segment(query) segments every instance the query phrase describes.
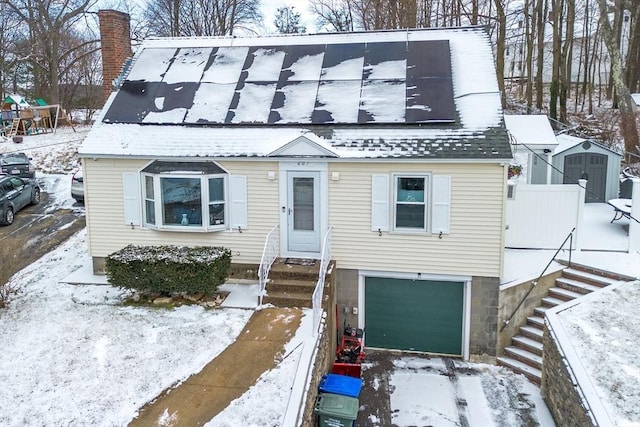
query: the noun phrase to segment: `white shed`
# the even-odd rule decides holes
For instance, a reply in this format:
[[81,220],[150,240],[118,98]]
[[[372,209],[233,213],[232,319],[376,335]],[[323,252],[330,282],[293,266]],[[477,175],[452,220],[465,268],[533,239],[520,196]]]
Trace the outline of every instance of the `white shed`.
[[618,197],[619,181],[622,154],[591,140],[567,135],[558,135],[557,139],[559,144],[553,154],[552,184],[573,184],[582,178],[587,179],[586,202],[603,202]]
[[555,135],[546,115],[505,115],[504,118],[506,128],[510,135],[510,140],[515,159],[521,158],[523,162],[526,162],[525,168],[526,172],[526,184],[549,184],[551,177],[551,172],[552,154],[554,150],[558,145]]

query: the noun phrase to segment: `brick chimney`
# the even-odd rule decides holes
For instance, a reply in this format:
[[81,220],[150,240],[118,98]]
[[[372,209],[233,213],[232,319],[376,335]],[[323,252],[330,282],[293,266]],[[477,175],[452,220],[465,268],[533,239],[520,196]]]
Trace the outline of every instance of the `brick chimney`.
[[103,97],[105,102],[113,90],[112,81],[118,77],[126,60],[132,56],[130,29],[130,15],[116,10],[105,9],[98,12],[100,26],[103,76]]

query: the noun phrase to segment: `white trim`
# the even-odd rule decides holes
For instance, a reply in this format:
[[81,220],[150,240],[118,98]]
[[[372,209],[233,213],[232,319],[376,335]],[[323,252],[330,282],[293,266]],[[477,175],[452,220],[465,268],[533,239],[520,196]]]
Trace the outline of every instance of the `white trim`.
[[363,345],[366,347],[366,336],[365,313],[366,309],[365,298],[365,281],[366,277],[370,277],[389,278],[405,280],[442,281],[459,282],[463,282],[463,307],[461,355],[464,361],[469,360],[470,354],[471,307],[472,291],[472,276],[447,275],[426,273],[416,273],[362,270],[358,270],[358,328],[364,329]]
[[240,231],[247,229],[248,225],[247,194],[247,181],[246,176],[240,175],[230,174],[228,181],[228,194],[226,194],[225,207],[228,211],[229,215],[230,229],[237,229]]
[[[189,232],[197,232],[204,233],[229,231],[231,226],[230,209],[231,200],[229,198],[230,187],[229,180],[230,176],[228,173],[214,174],[199,174],[195,175],[180,173],[157,173],[141,172],[136,174],[141,176],[139,183],[139,191],[142,192],[145,178],[147,176],[152,177],[154,186],[154,206],[155,224],[146,223],[146,203],[142,210],[144,228],[158,231]],[[185,226],[178,224],[169,224],[164,222],[163,215],[164,202],[162,196],[162,190],[161,179],[176,178],[198,179],[201,185],[200,192],[201,199],[200,202],[201,224]],[[209,180],[213,178],[223,179],[224,197],[224,224],[220,225],[209,225]]]
[[431,178],[431,187],[430,202],[431,212],[430,219],[431,233],[438,234],[436,233],[450,234],[451,203],[451,194],[452,178],[448,175],[438,175],[434,174]]
[[470,356],[470,349],[469,351],[470,343],[471,319],[471,307],[472,285],[472,281],[467,279],[464,283],[463,300],[463,311],[462,356],[463,360],[468,361]]
[[298,156],[308,158],[327,156],[334,158],[335,157],[339,157],[336,153],[326,148],[304,135],[302,135],[287,143],[277,149],[266,155],[268,157],[294,157]]
[[[329,208],[328,183],[328,165],[326,161],[310,160],[302,159],[298,161],[281,161],[278,166],[279,170],[279,186],[280,238],[280,242],[287,242],[287,220],[288,184],[287,173],[291,171],[310,171],[319,172],[319,194],[320,236],[324,235],[328,229]],[[321,248],[316,252],[299,252],[289,251],[285,244],[280,244],[280,254],[282,257],[319,258],[321,255]]]
[[389,201],[390,195],[390,180],[391,178],[389,174],[372,174],[371,179],[371,230],[376,232],[389,231],[390,211],[390,205]]
[[[391,224],[390,231],[394,233],[403,234],[431,234],[431,219],[433,214],[432,203],[433,194],[432,187],[433,176],[431,172],[418,173],[416,172],[391,172],[390,177],[391,181],[390,185],[391,191],[390,205],[391,209],[390,218]],[[424,208],[423,226],[419,228],[415,227],[397,227],[397,208],[399,203],[405,205],[404,201],[398,200],[398,178],[423,178],[423,200],[421,204]],[[419,207],[419,201],[414,204]]]
[[[353,158],[347,157],[339,157],[341,158],[322,159],[322,161],[341,163],[414,163],[424,164],[426,163],[449,164],[501,164],[510,162],[514,158],[476,159],[462,159],[458,158],[442,159],[438,158],[386,157],[357,157]],[[90,153],[79,153],[79,158],[102,159],[112,159],[149,160],[149,159],[165,161],[200,161],[231,162],[235,161],[244,162],[272,162],[279,159],[271,157],[248,157],[240,155],[227,157],[215,156],[204,156],[200,157],[196,156],[184,157],[156,156],[152,153],[140,155],[125,155]],[[311,161],[317,161],[320,159],[308,159]]]
[[123,173],[123,188],[124,220],[126,225],[135,226],[141,226],[141,215],[142,211],[141,206],[141,197],[140,174],[136,172],[132,173],[128,172]]

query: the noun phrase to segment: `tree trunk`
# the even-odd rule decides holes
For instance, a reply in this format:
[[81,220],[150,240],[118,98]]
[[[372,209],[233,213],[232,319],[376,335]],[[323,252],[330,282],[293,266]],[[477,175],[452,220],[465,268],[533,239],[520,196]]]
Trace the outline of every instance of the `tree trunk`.
[[532,79],[533,69],[533,54],[535,34],[535,28],[532,24],[532,13],[530,14],[532,4],[531,4],[530,0],[526,0],[524,9],[525,11],[525,18],[526,62],[526,84],[525,95],[527,107],[527,111],[530,112],[532,108],[533,100],[533,83]]
[[627,153],[640,154],[640,146],[635,114],[633,107],[633,101],[624,80],[623,70],[619,44],[616,36],[607,16],[607,11],[606,0],[598,0],[598,4],[600,9],[600,19],[603,38],[608,49],[611,60],[611,73],[612,81],[619,99],[618,103],[620,114],[622,135],[624,139],[625,150]]
[[552,2],[553,24],[553,50],[552,75],[550,89],[550,100],[549,111],[552,119],[557,120],[558,118],[558,99],[560,87],[560,81],[561,75],[560,71],[561,65],[561,53],[562,31],[562,12],[564,1],[562,0],[557,0]]
[[506,98],[504,76],[504,63],[506,35],[506,17],[503,0],[495,0],[497,20],[497,32],[496,59],[496,66],[498,85],[501,97],[502,109],[506,108]]
[[544,43],[545,27],[546,17],[548,13],[548,5],[547,0],[537,0],[536,13],[537,38],[536,83],[536,108],[540,111],[543,107],[544,98],[543,95],[543,80],[544,58]]
[[575,0],[566,0],[566,15],[566,27],[561,57],[559,88],[560,121],[563,123],[568,123],[567,110],[567,99],[572,77],[573,46],[574,34],[575,10]]

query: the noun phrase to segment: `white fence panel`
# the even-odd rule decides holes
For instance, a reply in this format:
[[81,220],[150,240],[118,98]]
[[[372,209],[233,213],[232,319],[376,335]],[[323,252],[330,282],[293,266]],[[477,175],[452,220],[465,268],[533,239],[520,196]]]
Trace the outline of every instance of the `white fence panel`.
[[[584,199],[584,189],[577,185],[564,184],[548,185],[536,185],[518,184],[513,189],[513,197],[506,200],[506,219],[505,246],[509,248],[557,249],[575,226],[577,237],[581,228]],[[573,240],[573,249],[578,249],[578,237]]]

